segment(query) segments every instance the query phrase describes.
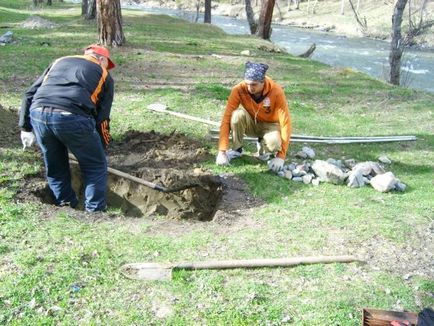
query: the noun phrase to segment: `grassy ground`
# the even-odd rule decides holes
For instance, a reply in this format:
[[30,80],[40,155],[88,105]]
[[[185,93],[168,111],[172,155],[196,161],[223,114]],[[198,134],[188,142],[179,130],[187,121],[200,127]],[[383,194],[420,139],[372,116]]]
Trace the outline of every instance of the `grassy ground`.
[[[206,139],[207,128],[194,122],[187,122],[145,111],[148,104],[159,101],[178,111],[218,121],[231,86],[242,78],[243,63],[249,59],[269,63],[272,77],[284,86],[291,109],[294,133],[318,135],[378,135],[415,134],[417,142],[334,146],[314,145],[318,158],[353,158],[358,161],[373,160],[385,152],[392,160],[391,170],[409,187],[405,193],[379,193],[370,188],[355,189],[325,184],[315,187],[291,183],[268,173],[265,166],[245,157],[227,168],[216,167],[211,160],[202,164],[216,173],[233,172],[247,182],[252,193],[265,201],[265,205],[252,208],[250,214],[222,222],[196,223],[186,221],[131,219],[120,216],[112,219],[84,220],[72,217],[68,210],[56,210],[54,216],[45,205],[14,201],[23,180],[36,174],[43,167],[34,152],[22,152],[18,137],[0,144],[0,323],[15,325],[75,324],[148,325],[189,325],[193,324],[228,325],[277,325],[291,323],[298,325],[359,325],[362,307],[417,311],[434,304],[433,237],[433,180],[434,164],[433,95],[390,86],[348,69],[334,69],[320,63],[258,49],[266,43],[251,37],[228,36],[216,27],[192,24],[164,16],[150,16],[137,11],[123,11],[124,29],[128,43],[123,47],[111,50],[118,67],[112,72],[117,85],[112,117],[112,134],[117,140],[129,129],[167,133],[176,130],[203,142],[216,154],[215,144]],[[58,56],[77,53],[97,39],[94,23],[85,22],[79,17],[80,7],[56,2],[52,8],[32,9],[27,0],[0,1],[1,30],[11,29],[17,42],[0,48],[0,105],[18,109],[21,95],[47,64]],[[367,260],[367,264],[339,264],[304,266],[288,269],[176,272],[171,282],[133,282],[122,277],[117,270],[124,263],[144,261],[153,262],[321,255],[353,254]],[[35,13],[60,25],[56,29],[28,30],[20,27],[20,23]],[[287,158],[291,159],[303,144],[293,143]],[[253,59],[238,55],[244,49],[252,50]]]

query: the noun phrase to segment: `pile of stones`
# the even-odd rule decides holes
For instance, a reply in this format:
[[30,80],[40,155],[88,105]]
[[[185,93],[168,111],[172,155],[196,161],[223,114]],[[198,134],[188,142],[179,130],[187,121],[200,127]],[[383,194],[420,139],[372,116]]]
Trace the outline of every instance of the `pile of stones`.
[[402,192],[406,190],[406,185],[396,178],[392,172],[387,172],[384,167],[392,163],[387,156],[381,156],[378,162],[367,161],[357,163],[354,159],[338,160],[331,158],[324,160],[314,160],[315,156],[314,150],[306,146],[301,149],[303,150],[295,154],[297,158],[303,159],[303,163],[292,162],[284,165],[283,169],[277,173],[280,176],[296,182],[301,182],[305,184],[312,184],[316,186],[322,182],[326,182],[336,184],[345,184],[352,188],[359,188],[369,184],[376,190],[380,192],[386,192],[394,190]]

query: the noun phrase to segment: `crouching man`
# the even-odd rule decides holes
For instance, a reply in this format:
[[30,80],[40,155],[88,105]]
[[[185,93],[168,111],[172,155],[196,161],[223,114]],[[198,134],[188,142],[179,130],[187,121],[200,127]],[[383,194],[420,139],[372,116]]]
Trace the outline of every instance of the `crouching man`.
[[[243,139],[245,135],[258,138],[258,157],[263,160],[268,160],[269,169],[276,172],[282,169],[290,140],[291,130],[291,121],[287,101],[284,92],[281,87],[266,75],[268,64],[247,62],[245,66],[244,80],[233,88],[229,97],[220,127],[219,143],[218,147],[219,151],[216,160],[216,165],[228,165],[231,160],[242,155],[243,147]],[[229,149],[229,136],[232,130],[233,149]]]

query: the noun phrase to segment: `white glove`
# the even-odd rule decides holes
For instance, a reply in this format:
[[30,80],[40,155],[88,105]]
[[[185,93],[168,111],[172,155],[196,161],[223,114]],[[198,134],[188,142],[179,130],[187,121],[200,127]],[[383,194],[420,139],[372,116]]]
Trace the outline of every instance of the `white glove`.
[[278,173],[281,169],[282,170],[284,164],[284,160],[278,157],[276,157],[274,158],[268,162],[268,168],[274,172]]
[[32,132],[21,131],[21,133],[20,135],[23,146],[23,150],[24,150],[28,147],[30,148],[35,142],[36,139],[34,133]]
[[216,160],[216,164],[219,165],[229,165],[229,159],[225,151],[219,151]]

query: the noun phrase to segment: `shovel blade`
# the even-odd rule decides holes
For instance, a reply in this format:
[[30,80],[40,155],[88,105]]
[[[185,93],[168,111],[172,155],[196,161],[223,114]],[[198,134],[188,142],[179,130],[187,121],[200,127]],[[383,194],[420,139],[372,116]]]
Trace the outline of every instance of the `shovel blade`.
[[127,264],[122,266],[120,270],[123,275],[128,278],[138,280],[172,280],[172,267],[170,266],[160,264],[156,263],[133,263],[131,264]]

